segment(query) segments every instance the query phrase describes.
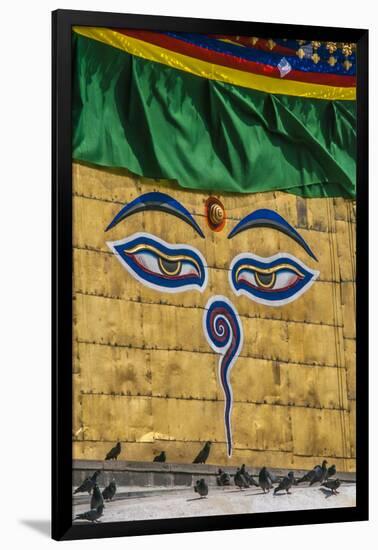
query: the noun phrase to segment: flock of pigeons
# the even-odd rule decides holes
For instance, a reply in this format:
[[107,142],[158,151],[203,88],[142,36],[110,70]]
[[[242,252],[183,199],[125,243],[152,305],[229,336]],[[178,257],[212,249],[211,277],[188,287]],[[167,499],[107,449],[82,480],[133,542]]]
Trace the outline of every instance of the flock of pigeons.
[[[230,474],[219,468],[216,480],[218,486],[226,487],[232,485],[232,476],[235,484],[241,490],[254,486],[262,489],[265,495],[277,484],[274,490],[273,495],[285,490],[288,495],[292,486],[307,482],[311,486],[318,483],[330,490],[332,494],[337,495],[341,483],[339,479],[332,479],[336,473],[336,465],[327,467],[327,461],[323,460],[322,465],[317,465],[297,481],[292,470],[281,481],[264,466],[260,471],[257,479],[247,472],[245,464],[236,470],[236,474]],[[86,520],[92,522],[98,522],[104,511],[104,502],[110,502],[115,496],[117,489],[116,483],[114,479],[101,491],[97,482],[101,470],[97,470],[92,476],[87,477],[74,493],[91,493],[90,510],[80,514],[76,515],[75,519]],[[202,449],[192,462],[196,464],[205,464],[210,452],[211,442],[207,441]],[[199,494],[201,499],[207,497],[209,488],[204,478],[200,478],[194,485],[194,491]],[[105,460],[117,460],[121,450],[121,445],[119,441],[106,455]],[[153,462],[166,462],[166,453],[163,451],[154,458]]]
[[97,478],[100,473],[100,470],[96,470],[93,475],[85,479],[83,483],[74,491],[74,495],[81,492],[86,492],[91,495],[90,510],[77,515],[75,519],[87,520],[91,522],[98,522],[103,513],[105,507],[104,502],[110,502],[116,494],[117,487],[114,478],[110,483],[101,493],[101,491],[97,482]]
[[[108,484],[101,493],[101,491],[97,482],[97,478],[102,471],[96,470],[93,475],[86,478],[80,486],[75,489],[74,494],[81,493],[86,493],[91,494],[90,510],[80,514],[76,515],[75,519],[87,520],[93,523],[98,522],[103,513],[105,507],[104,502],[110,502],[116,494],[117,488],[115,478]],[[119,441],[106,455],[105,460],[117,460],[118,457],[121,451],[121,444]]]
[[[341,484],[340,479],[331,479],[336,473],[336,465],[327,468],[327,462],[325,459],[321,465],[317,465],[300,479],[296,480],[292,471],[280,480],[275,476],[264,466],[260,471],[257,480],[246,471],[244,464],[238,469],[233,477],[235,485],[241,489],[248,488],[253,486],[261,488],[264,493],[269,493],[270,489],[273,489],[274,484],[276,484],[273,495],[281,491],[286,491],[287,494],[291,494],[290,491],[293,485],[297,485],[304,482],[308,482],[310,487],[317,483],[331,490],[331,494],[338,494],[337,490]],[[217,486],[227,486],[231,485],[231,475],[219,468],[217,479]]]

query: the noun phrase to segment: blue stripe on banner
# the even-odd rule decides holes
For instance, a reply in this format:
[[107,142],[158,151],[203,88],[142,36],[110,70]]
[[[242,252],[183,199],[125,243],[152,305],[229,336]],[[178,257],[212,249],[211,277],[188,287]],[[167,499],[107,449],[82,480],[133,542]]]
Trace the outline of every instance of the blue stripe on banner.
[[[294,55],[299,48],[306,46],[307,43],[311,45],[311,41],[306,41],[306,43],[302,45],[298,45],[298,41],[294,40],[273,39],[276,44],[280,46],[286,47],[293,50]],[[325,46],[321,45],[317,50],[318,55],[322,58],[327,58],[331,55]],[[345,57],[340,48],[338,48],[332,55],[340,61],[344,61]],[[349,61],[354,64],[356,61],[356,56],[354,52],[353,54],[348,57]]]
[[[331,67],[327,62],[319,61],[316,65],[311,59],[305,58],[301,59],[296,55],[293,56],[279,53],[268,52],[254,48],[249,48],[236,45],[216,39],[210,38],[204,35],[200,35],[189,33],[183,33],[165,32],[166,35],[179,40],[221,53],[231,55],[240,58],[276,67],[284,56],[290,64],[292,69],[305,72],[335,74],[339,75],[352,76],[356,75],[355,56],[351,56],[348,58],[354,65],[347,71],[340,62]],[[332,55],[340,61],[344,61],[344,57],[339,50]],[[328,57],[330,56],[329,52],[324,48]]]

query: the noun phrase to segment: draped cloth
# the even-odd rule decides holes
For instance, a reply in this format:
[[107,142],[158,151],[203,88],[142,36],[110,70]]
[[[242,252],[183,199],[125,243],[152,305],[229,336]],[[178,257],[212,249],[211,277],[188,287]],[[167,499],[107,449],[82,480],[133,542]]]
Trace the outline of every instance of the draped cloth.
[[135,30],[129,34],[104,29],[80,28],[73,31],[73,159],[111,168],[126,168],[135,174],[151,178],[175,180],[181,187],[216,192],[249,193],[280,190],[307,197],[355,197],[356,163],[356,109],[354,77],[335,70],[322,76],[308,71],[308,58],[301,74],[301,64],[295,63],[295,75],[288,79],[277,76],[277,67],[283,54],[261,60],[257,55],[245,54],[239,58],[232,46],[211,49],[208,43],[181,46],[179,39],[158,35],[141,41]]

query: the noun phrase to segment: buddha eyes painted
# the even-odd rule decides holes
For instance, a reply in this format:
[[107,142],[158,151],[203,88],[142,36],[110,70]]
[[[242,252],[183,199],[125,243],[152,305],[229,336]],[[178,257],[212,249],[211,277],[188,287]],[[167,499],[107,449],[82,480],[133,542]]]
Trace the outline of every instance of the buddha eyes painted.
[[[198,290],[202,292],[206,287],[208,278],[208,270],[205,259],[199,251],[190,245],[182,244],[170,244],[151,234],[145,233],[136,233],[124,239],[107,243],[123,266],[138,280],[145,285],[162,292],[179,292],[187,290]],[[298,259],[288,253],[281,253],[264,258],[248,252],[237,255],[231,262],[229,272],[229,282],[233,292],[238,296],[243,294],[255,302],[270,306],[281,306],[291,302],[299,297],[311,286],[320,273],[311,269]],[[177,217],[189,225],[204,239],[204,234],[193,217],[186,208],[174,199],[162,193],[146,193],[122,208],[109,225],[107,231],[128,217],[142,211],[155,210]],[[298,244],[316,261],[316,258],[309,246],[294,228],[276,212],[261,208],[245,216],[229,233],[228,239],[234,238],[241,232],[259,227],[270,228],[284,233]]]
[[[206,287],[208,276],[208,269],[204,258],[200,252],[193,247],[182,244],[170,244],[153,235],[145,233],[136,233],[122,240],[107,243],[123,266],[140,282],[156,290],[166,292],[178,292],[188,290],[198,290],[202,292]],[[256,302],[270,306],[281,306],[291,302],[300,296],[311,286],[318,276],[319,272],[311,269],[298,259],[287,253],[280,253],[269,258],[265,258],[249,253],[239,255],[232,260],[229,272],[229,284],[236,295],[244,295]]]
[[[209,270],[205,259],[199,250],[187,244],[171,244],[152,234],[138,232],[120,240],[107,242],[108,246],[125,269],[142,284],[161,292],[175,293],[190,290],[204,291],[207,285]],[[311,269],[290,253],[278,253],[266,258],[247,252],[239,254],[232,259],[228,271],[229,285],[236,296],[244,295],[255,302],[269,306],[282,306],[291,302],[300,296],[311,286],[320,273]],[[220,356],[218,364],[219,379],[224,395],[224,423],[227,454],[231,457],[233,447],[232,424],[233,398],[230,375],[231,370],[238,358],[243,346],[243,326],[235,306],[226,296],[216,295],[209,298],[204,308],[202,325],[204,334],[212,350]],[[154,192],[144,194],[124,206],[107,227],[107,232],[131,216],[144,211],[157,211],[176,218],[185,223],[201,238],[206,238],[194,216],[176,200],[163,193]],[[228,233],[228,239],[237,238],[240,233],[258,228],[268,228],[283,233],[303,249],[316,262],[316,257],[301,235],[277,213],[271,210],[261,209],[248,214]],[[221,231],[225,223],[225,210],[222,216],[207,204],[208,224],[212,231]],[[217,199],[216,206],[221,207],[221,202]]]

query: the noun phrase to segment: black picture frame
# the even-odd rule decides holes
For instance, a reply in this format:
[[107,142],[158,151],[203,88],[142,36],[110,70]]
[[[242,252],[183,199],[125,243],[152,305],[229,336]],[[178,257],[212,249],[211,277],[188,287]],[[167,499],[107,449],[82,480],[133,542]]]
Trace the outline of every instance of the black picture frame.
[[[57,10],[52,13],[52,227],[52,433],[52,537],[56,540],[64,540],[214,530],[357,521],[368,520],[368,257],[368,30],[354,29],[216,20],[63,10]],[[331,30],[335,41],[357,42],[357,135],[358,139],[357,160],[357,406],[356,481],[357,493],[356,506],[352,508],[335,508],[267,513],[108,523],[92,525],[72,525],[72,443],[71,438],[72,416],[72,374],[69,367],[72,363],[72,180],[71,131],[71,29],[73,25],[87,26],[122,27],[153,30],[187,31],[267,37],[284,36],[291,38],[309,35],[316,40],[328,39]]]

